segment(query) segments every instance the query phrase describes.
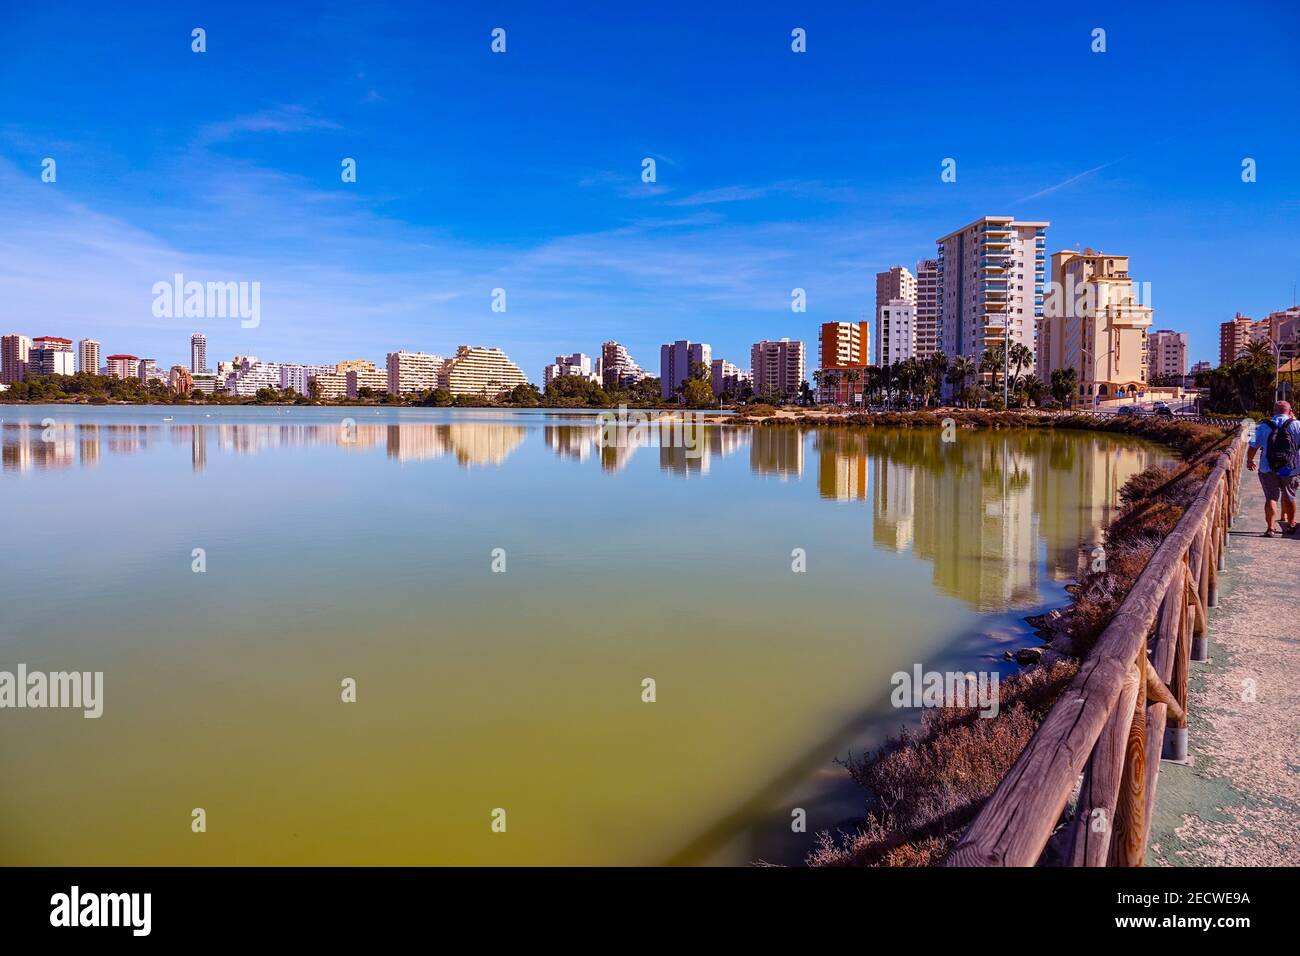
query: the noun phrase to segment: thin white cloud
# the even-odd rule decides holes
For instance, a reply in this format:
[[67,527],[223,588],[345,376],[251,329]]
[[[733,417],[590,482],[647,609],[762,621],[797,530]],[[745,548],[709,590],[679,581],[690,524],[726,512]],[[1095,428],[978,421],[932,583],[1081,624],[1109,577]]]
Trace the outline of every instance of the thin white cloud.
[[1069,177],[1062,181],[1031,194],[1013,201],[1012,205],[1030,201],[1054,193],[1086,178],[1100,171],[1110,167],[1122,161],[1128,157],[1121,157]]

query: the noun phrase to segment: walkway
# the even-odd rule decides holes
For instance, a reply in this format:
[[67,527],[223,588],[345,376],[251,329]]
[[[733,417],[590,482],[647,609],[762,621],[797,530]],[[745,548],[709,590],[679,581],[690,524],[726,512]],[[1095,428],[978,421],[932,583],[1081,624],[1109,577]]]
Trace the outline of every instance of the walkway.
[[1146,863],[1150,866],[1300,865],[1300,538],[1264,539],[1263,498],[1256,474],[1243,473],[1242,510],[1231,533],[1226,572],[1221,575],[1219,607],[1210,611],[1210,663],[1192,665],[1189,693],[1191,767],[1162,764]]

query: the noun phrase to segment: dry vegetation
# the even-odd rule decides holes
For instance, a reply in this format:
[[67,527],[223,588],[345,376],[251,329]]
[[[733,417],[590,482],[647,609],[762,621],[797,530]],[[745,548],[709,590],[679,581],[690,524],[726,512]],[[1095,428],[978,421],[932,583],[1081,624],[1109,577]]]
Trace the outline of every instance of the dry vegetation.
[[818,834],[819,846],[807,860],[811,865],[920,866],[937,865],[1019,755],[1058,694],[1074,676],[1078,664],[1060,660],[1010,678],[1000,686],[1000,712],[996,718],[983,719],[974,708],[943,708],[925,712],[920,730],[903,732],[896,740],[859,761],[850,760],[848,766],[853,778],[871,793],[866,821],[855,834]]

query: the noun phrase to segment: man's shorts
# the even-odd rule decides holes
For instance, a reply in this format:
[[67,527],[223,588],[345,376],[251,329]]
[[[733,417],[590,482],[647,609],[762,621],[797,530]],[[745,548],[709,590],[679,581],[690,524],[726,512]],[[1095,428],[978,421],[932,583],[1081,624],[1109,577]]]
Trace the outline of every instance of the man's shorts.
[[1259,473],[1260,481],[1266,501],[1275,502],[1279,501],[1295,503],[1300,492],[1300,475],[1281,477],[1274,473]]

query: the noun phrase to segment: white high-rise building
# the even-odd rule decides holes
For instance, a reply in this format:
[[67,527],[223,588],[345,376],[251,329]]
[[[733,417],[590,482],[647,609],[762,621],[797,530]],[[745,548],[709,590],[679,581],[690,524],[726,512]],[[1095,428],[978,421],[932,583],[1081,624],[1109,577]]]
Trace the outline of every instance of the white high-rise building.
[[284,364],[280,367],[280,377],[279,388],[283,390],[290,389],[299,394],[305,396],[310,394],[310,383],[312,379],[319,375],[332,373],[336,370],[334,365]]
[[552,381],[560,377],[571,376],[581,377],[593,382],[599,382],[601,377],[594,372],[591,358],[583,353],[574,353],[568,356],[556,356],[555,362],[544,367],[543,374],[543,388],[547,387]]
[[1166,379],[1170,377],[1184,377],[1187,373],[1188,333],[1166,330],[1156,330],[1148,333],[1147,341],[1148,353],[1148,380],[1154,382],[1158,379]]
[[626,388],[647,377],[647,373],[634,361],[625,347],[616,341],[607,341],[602,344],[601,361],[601,372],[603,385],[607,389]]
[[393,395],[421,392],[438,388],[438,376],[447,359],[439,355],[420,352],[397,351],[388,353],[386,357],[387,389]]
[[108,374],[119,379],[138,378],[139,357],[125,353],[108,356],[106,362]]
[[86,338],[79,341],[77,345],[77,371],[98,374],[100,369],[100,362],[101,344],[94,339]]
[[262,362],[253,357],[236,357],[233,369],[228,372],[222,385],[225,394],[247,397],[255,396],[259,388],[280,389],[282,363]]
[[191,372],[209,372],[206,360],[206,338],[204,333],[192,333],[190,341],[191,347]]
[[878,310],[876,338],[877,346],[876,364],[883,367],[915,356],[915,307],[905,299],[897,298],[882,306]]
[[27,375],[73,375],[75,371],[75,359],[72,340],[53,336],[43,336],[32,339],[27,361]]
[[979,362],[986,350],[1007,340],[1035,349],[1038,319],[1042,319],[1046,268],[1045,240],[1048,221],[1018,221],[1008,216],[985,216],[937,240],[940,291],[939,316],[942,349],[951,361],[960,355]]

